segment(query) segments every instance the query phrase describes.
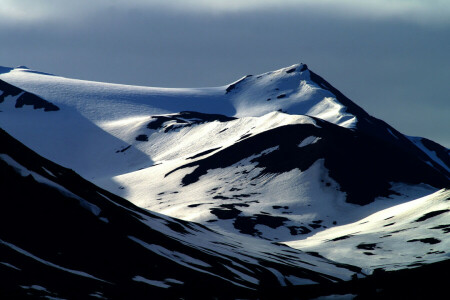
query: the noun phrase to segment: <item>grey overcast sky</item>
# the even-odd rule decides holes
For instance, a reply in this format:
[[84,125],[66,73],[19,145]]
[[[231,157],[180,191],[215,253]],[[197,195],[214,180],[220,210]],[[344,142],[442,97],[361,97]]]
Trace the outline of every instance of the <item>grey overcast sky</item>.
[[256,74],[303,62],[371,114],[386,121],[405,134],[428,137],[450,148],[450,1],[446,0],[233,0],[18,0],[0,0],[0,65],[9,66],[25,65],[33,69],[72,78],[139,85],[171,87],[197,87],[225,85],[247,74]]

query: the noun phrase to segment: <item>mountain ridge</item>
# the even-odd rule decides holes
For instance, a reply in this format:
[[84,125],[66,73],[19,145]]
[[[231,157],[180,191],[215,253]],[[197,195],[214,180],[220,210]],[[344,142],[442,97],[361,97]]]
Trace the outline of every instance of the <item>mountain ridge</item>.
[[[213,88],[172,89],[128,86],[70,79],[22,68],[10,69],[0,75],[0,126],[13,137],[1,131],[3,154],[7,144],[15,144],[0,159],[4,178],[12,177],[4,187],[9,198],[25,202],[32,198],[18,187],[17,182],[50,196],[59,213],[74,206],[73,221],[89,213],[96,230],[107,230],[108,243],[114,243],[112,232],[118,233],[128,251],[137,247],[142,259],[150,262],[162,256],[169,269],[177,270],[182,265],[180,273],[211,281],[213,286],[232,286],[230,293],[253,289],[308,285],[314,281],[327,286],[331,281],[349,280],[350,276],[364,277],[376,270],[392,272],[447,261],[446,219],[450,211],[447,200],[450,175],[450,150],[428,139],[405,136],[383,121],[371,116],[303,63],[285,68],[258,75],[248,75],[230,84]],[[65,260],[49,254],[57,248],[50,234],[45,237],[49,244],[34,248],[24,232],[12,231],[0,244],[11,253],[21,253],[59,269],[78,270],[107,282],[122,281],[96,263],[97,271],[75,257]],[[189,280],[169,276],[164,278],[141,268],[132,269],[122,266],[127,274],[126,285],[133,281],[157,289],[191,293],[190,287],[199,287]],[[356,267],[340,263],[349,262],[339,251],[354,253]],[[12,217],[20,214],[18,204],[5,202]],[[72,228],[56,214],[49,214],[48,218]],[[46,158],[42,159],[22,149],[20,143]],[[408,248],[401,259],[391,249]],[[11,261],[5,261],[8,270],[22,269]],[[417,216],[414,207],[427,212]],[[176,282],[190,282],[180,288]],[[143,273],[127,276],[138,269]],[[151,236],[160,236],[158,244]],[[32,100],[23,101],[24,94]],[[86,231],[86,239],[93,240]],[[56,197],[52,188],[59,190]]]
[[[270,271],[273,267],[285,273],[285,280],[299,283],[303,277],[306,285],[312,283],[311,279],[321,282],[340,281],[339,277],[347,278],[355,272],[359,272],[358,268],[303,254],[305,262],[292,254],[302,252],[269,243],[255,241],[258,246],[272,251],[265,253],[257,251],[252,247],[246,246],[238,239],[223,236],[201,225],[171,218],[146,211],[86,181],[73,171],[61,167],[37,155],[0,129],[0,167],[2,198],[2,224],[10,229],[0,235],[0,246],[4,254],[0,271],[12,275],[12,279],[0,283],[0,296],[7,291],[24,295],[30,287],[37,286],[37,291],[30,291],[32,296],[43,290],[50,296],[74,296],[95,298],[95,293],[114,299],[132,295],[139,296],[151,294],[163,297],[187,294],[193,297],[204,295],[227,297],[232,293],[248,295],[261,284],[277,285],[279,275]],[[326,269],[335,268],[331,275],[317,272],[319,264],[327,264]],[[20,215],[33,223],[34,227],[24,227]],[[75,285],[60,282],[57,274],[70,281],[74,280]],[[37,279],[33,274],[45,270],[47,275]],[[76,293],[80,276],[85,281]],[[207,282],[211,287],[200,285],[201,280]],[[14,285],[7,287],[11,280],[17,280]],[[23,289],[14,291],[20,283]],[[279,261],[283,256],[287,263]]]

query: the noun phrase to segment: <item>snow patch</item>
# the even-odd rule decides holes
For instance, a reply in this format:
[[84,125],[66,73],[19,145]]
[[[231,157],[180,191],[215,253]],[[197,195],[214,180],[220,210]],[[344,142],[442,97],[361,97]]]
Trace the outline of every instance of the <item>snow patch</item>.
[[16,270],[21,271],[21,269],[9,263],[5,262],[0,262],[0,264],[2,264],[8,267]]
[[286,280],[287,280],[293,285],[305,285],[318,284],[318,283],[309,279],[305,278],[300,278],[296,276],[292,275],[288,275],[287,277],[286,275]]
[[33,285],[29,286],[20,286],[21,288],[26,289],[32,289],[36,290],[41,291],[49,292],[46,288],[38,285]]
[[108,283],[107,281],[100,279],[85,272],[66,268],[55,264],[40,258],[12,244],[7,242],[0,239],[0,243],[10,248],[15,251],[33,259],[41,263],[60,270],[64,271],[80,276],[92,279],[103,282]]
[[304,147],[308,145],[313,144],[320,140],[322,138],[320,137],[310,136],[306,138],[297,146],[299,147],[301,147],[299,148]]
[[98,291],[98,292],[93,293],[89,294],[89,296],[101,299],[106,299],[108,298],[104,297],[103,293]]
[[235,269],[228,266],[225,266],[226,268],[232,272],[239,278],[243,281],[245,282],[249,282],[256,285],[259,284],[259,280],[255,278],[241,272]]
[[154,286],[162,288],[170,288],[170,285],[169,285],[162,281],[154,280],[147,279],[141,276],[136,276],[131,279],[138,282],[141,282]]
[[180,284],[178,285],[184,284],[184,282],[171,278],[167,278],[163,280],[165,281],[163,282],[165,282],[176,284]]
[[[435,151],[430,150],[421,142],[422,138],[418,137],[407,136],[407,138],[411,141],[423,152],[428,156],[435,162],[437,163],[442,167],[449,172],[450,172],[450,167],[445,164],[437,155]],[[432,166],[433,165],[429,162],[425,162],[427,163]]]

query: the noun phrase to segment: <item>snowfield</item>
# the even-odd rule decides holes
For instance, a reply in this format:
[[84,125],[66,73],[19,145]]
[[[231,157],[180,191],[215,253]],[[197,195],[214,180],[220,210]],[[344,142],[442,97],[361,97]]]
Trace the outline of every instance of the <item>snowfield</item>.
[[341,226],[337,226],[320,232],[303,240],[287,242],[288,246],[305,251],[317,252],[330,259],[359,266],[368,272],[372,271],[377,268],[381,268],[385,270],[392,270],[417,267],[423,264],[449,259],[450,240],[447,236],[450,230],[450,190],[441,190],[430,195],[398,205],[382,210],[356,222]]
[[[320,283],[322,277],[330,281],[349,280],[353,275],[362,278],[376,270],[397,271],[449,260],[450,150],[425,138],[405,136],[381,120],[371,116],[304,64],[295,65],[259,75],[248,75],[228,85],[208,88],[156,88],[104,83],[65,78],[20,67],[0,69],[0,127],[24,145],[52,162],[70,169],[104,190],[93,193],[96,202],[62,183],[60,169],[44,163],[36,170],[6,151],[0,152],[0,162],[12,168],[23,178],[29,178],[73,200],[106,228],[116,228],[115,213],[108,214],[111,204],[124,215],[131,214],[140,220],[138,225],[126,229],[121,239],[132,249],[160,258],[190,274],[214,278],[237,287],[256,288],[266,276],[273,276],[280,287]],[[169,273],[157,278],[142,270],[129,275],[128,281],[143,288],[173,289],[189,285],[186,277],[178,278]],[[40,257],[31,250],[2,239],[0,246],[56,269],[73,271],[86,277],[90,273],[67,267]],[[165,236],[169,244],[159,244],[141,232],[151,229]],[[0,258],[0,267],[20,271],[22,266]],[[25,289],[47,291],[39,285],[28,284]],[[307,269],[304,277],[290,267]],[[91,291],[92,297],[104,297],[100,291]],[[119,196],[137,206],[128,207]],[[184,246],[170,248],[179,242]]]

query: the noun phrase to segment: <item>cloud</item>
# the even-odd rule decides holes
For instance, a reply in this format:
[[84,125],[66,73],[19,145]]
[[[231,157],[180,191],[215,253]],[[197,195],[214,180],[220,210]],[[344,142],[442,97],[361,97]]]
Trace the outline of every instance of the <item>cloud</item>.
[[450,25],[450,1],[446,0],[342,0],[210,0],[81,0],[74,1],[44,0],[37,1],[29,0],[2,0],[2,5],[0,9],[0,16],[4,21],[15,22],[32,23],[38,21],[76,21],[88,17],[92,17],[100,11],[107,9],[163,9],[185,14],[232,14],[259,10],[286,11],[299,11],[325,15],[339,18],[374,19],[400,19],[404,21],[417,23],[425,25]]
[[449,147],[449,101],[450,87],[447,82],[450,77],[450,18],[442,20],[448,13],[448,5],[442,1],[419,1],[379,0],[375,1],[285,0],[236,1],[166,0],[84,0],[72,1],[50,0],[0,0],[0,60],[0,64],[7,66],[26,65],[35,69],[64,76],[92,80],[154,86],[181,87],[214,86],[229,83],[246,74],[257,74],[301,62],[305,63],[369,112],[393,125],[402,132],[434,138]]

